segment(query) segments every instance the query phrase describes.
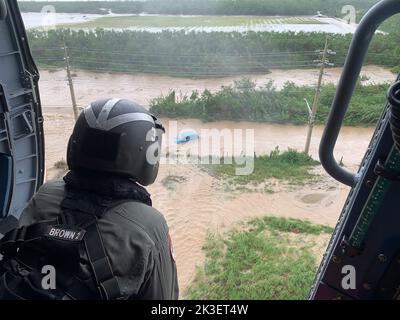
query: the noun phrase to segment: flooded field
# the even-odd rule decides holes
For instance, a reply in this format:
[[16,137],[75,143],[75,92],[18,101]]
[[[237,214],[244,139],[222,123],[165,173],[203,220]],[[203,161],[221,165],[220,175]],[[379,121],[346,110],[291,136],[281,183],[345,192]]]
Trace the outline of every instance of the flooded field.
[[341,19],[317,16],[295,16],[291,17],[279,16],[188,16],[180,15],[176,16],[164,15],[146,15],[142,14],[138,15],[112,14],[105,15],[87,14],[68,14],[43,11],[43,13],[23,13],[23,18],[27,28],[52,27],[59,25],[67,27],[83,29],[91,29],[100,28],[117,30],[146,31],[156,33],[161,32],[166,30],[170,31],[221,32],[246,32],[250,31],[259,32],[318,32],[343,34],[355,32],[356,24],[349,24]]
[[102,17],[102,15],[92,14],[84,14],[62,13],[46,12],[39,13],[27,13],[23,12],[22,17],[26,28],[53,27],[60,24],[70,24],[81,23],[91,21]]
[[[134,31],[145,31],[157,33],[166,30],[170,31],[205,32],[238,32],[243,33],[251,31],[254,32],[317,32],[343,34],[354,33],[357,25],[353,24],[349,24],[339,19],[334,18],[306,17],[273,17],[268,19],[268,18],[249,20],[241,24],[235,25],[231,25],[227,24],[222,26],[218,25],[211,26],[207,26],[207,23],[202,24],[200,21],[197,25],[182,27],[172,25],[163,27],[145,26],[137,26],[133,23],[122,28],[117,25],[114,27],[104,25],[105,28],[121,28],[121,30],[126,29]],[[92,21],[92,24],[101,23],[101,20]]]

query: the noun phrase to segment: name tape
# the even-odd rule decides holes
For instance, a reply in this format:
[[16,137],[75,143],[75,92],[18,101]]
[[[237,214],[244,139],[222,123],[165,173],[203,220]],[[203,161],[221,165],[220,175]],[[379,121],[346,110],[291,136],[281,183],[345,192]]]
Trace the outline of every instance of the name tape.
[[69,241],[74,242],[78,242],[82,241],[86,233],[87,232],[83,229],[79,228],[75,228],[60,226],[49,226],[45,235],[49,238],[59,240]]

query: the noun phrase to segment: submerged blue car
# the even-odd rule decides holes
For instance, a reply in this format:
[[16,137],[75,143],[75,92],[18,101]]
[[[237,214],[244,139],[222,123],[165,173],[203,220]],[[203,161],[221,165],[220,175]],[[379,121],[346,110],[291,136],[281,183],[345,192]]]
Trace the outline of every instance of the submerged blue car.
[[199,136],[197,132],[192,130],[187,130],[189,131],[185,131],[178,134],[177,139],[177,144],[180,144],[185,143],[199,139]]

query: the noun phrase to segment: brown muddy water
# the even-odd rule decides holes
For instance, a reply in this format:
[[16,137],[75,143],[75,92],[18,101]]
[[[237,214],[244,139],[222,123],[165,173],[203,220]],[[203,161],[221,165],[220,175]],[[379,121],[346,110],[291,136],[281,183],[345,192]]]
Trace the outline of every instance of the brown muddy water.
[[[269,215],[306,219],[316,223],[334,226],[345,202],[349,189],[333,180],[319,167],[315,170],[319,177],[316,181],[305,186],[285,186],[276,180],[268,182],[276,192],[232,192],[227,190],[224,182],[213,177],[194,164],[161,164],[159,176],[155,184],[148,187],[153,199],[154,207],[164,214],[168,222],[176,253],[180,287],[183,293],[194,278],[196,266],[201,266],[204,261],[204,255],[202,248],[208,232],[223,232],[248,219]],[[178,131],[189,127],[199,132],[203,129],[231,130],[238,129],[254,129],[254,144],[256,154],[268,153],[277,147],[281,150],[292,148],[303,151],[307,128],[303,126],[268,124],[262,123],[224,121],[206,123],[192,119],[177,120]],[[65,157],[67,142],[74,123],[72,114],[50,112],[45,114],[46,163],[49,180],[61,173],[54,168],[54,163]],[[359,128],[345,127],[342,131],[335,153],[339,160],[342,156],[344,164],[352,169],[356,169],[363,156],[373,132],[373,128]],[[311,155],[317,160],[319,140],[324,127],[316,126],[311,146]],[[164,139],[173,146],[176,136],[169,137],[169,122],[175,120],[161,119],[168,130]],[[192,151],[195,141],[177,147],[180,152]],[[326,243],[320,245],[318,255],[322,256]]]
[[[237,153],[245,152],[246,148],[246,131],[250,130],[254,130],[254,151],[257,155],[268,154],[275,149],[278,148],[282,151],[292,148],[303,152],[305,144],[308,127],[301,125],[273,124],[242,121],[238,122],[230,121],[202,122],[201,120],[191,119],[161,119],[166,129],[166,141],[170,147],[176,146],[176,136],[175,132],[184,132],[190,130],[197,132],[200,136],[200,140],[182,144],[177,147],[179,153],[181,151],[187,153],[205,155],[218,153],[211,148],[206,149],[202,148],[202,131],[211,135],[212,130],[217,130],[213,137],[219,137],[221,134],[220,142],[219,155],[223,155],[228,152],[224,148],[224,144],[227,140],[225,133],[232,138],[233,145],[235,142],[234,137],[235,130],[240,130],[243,140],[238,142],[237,146],[232,148]],[[349,167],[354,168],[359,165],[371,139],[374,129],[369,128],[343,127],[340,134],[335,151],[335,156],[337,160],[342,159],[343,164]],[[319,125],[314,127],[312,140],[310,148],[310,154],[314,159],[318,159],[318,152],[320,140],[324,127]],[[208,138],[210,145],[213,139]]]
[[[349,189],[329,177],[320,166],[315,169],[319,179],[304,186],[286,186],[278,181],[269,181],[269,187],[275,192],[236,192],[228,191],[223,181],[217,179],[193,164],[163,164],[160,168],[159,176],[155,184],[149,187],[153,199],[154,207],[164,214],[168,222],[175,248],[181,291],[185,291],[195,275],[196,266],[201,266],[204,261],[202,248],[208,232],[223,232],[248,219],[268,215],[306,219],[316,223],[334,226],[345,202]],[[282,125],[261,123],[224,121],[204,123],[200,120],[188,119],[173,120],[169,119],[161,119],[167,128],[164,147],[165,154],[169,146],[177,149],[178,154],[195,155],[207,153],[225,155],[227,143],[222,138],[216,150],[202,148],[201,142],[206,140],[201,130],[210,129],[232,134],[239,129],[244,138],[246,130],[253,130],[254,152],[258,155],[267,154],[277,147],[281,150],[292,148],[300,151],[304,150],[307,126]],[[206,88],[212,91],[220,90],[221,85],[229,85],[244,76],[208,79],[187,79],[164,76],[139,74],[131,75],[74,71],[74,82],[79,107],[84,107],[96,99],[108,97],[119,97],[132,99],[148,107],[151,100],[174,89],[182,95],[187,94],[194,90],[202,91]],[[65,157],[68,139],[74,125],[68,87],[65,81],[65,71],[59,70],[55,72],[42,71],[40,85],[45,117],[46,165],[49,180],[63,173],[53,167],[55,163]],[[352,170],[356,170],[366,150],[373,132],[373,128],[343,127],[335,152],[336,159],[342,159],[343,163]],[[278,88],[282,87],[286,81],[290,80],[299,85],[316,84],[319,70],[272,70],[270,74],[245,75],[261,86],[273,80]],[[364,66],[362,73],[368,77],[369,81],[379,83],[391,81],[396,77],[388,70],[375,66]],[[175,124],[178,131],[190,128],[200,133],[200,141],[176,146]],[[310,152],[314,159],[318,159],[318,148],[323,126],[315,126]],[[336,83],[341,73],[341,68],[332,68],[327,70],[324,81]],[[241,153],[246,146],[239,144],[234,154]],[[322,243],[317,255],[321,257],[326,244]]]

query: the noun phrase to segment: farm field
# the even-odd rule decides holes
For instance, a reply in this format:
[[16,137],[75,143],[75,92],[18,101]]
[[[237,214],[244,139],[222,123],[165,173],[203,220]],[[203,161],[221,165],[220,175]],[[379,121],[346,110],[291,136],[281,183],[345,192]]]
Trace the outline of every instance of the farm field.
[[273,16],[180,16],[158,15],[135,15],[119,16],[111,16],[103,17],[93,20],[66,26],[85,28],[122,28],[139,27],[144,28],[148,27],[155,28],[182,27],[214,27],[237,26],[249,26],[271,24],[324,24],[324,22],[312,17],[295,17]]

